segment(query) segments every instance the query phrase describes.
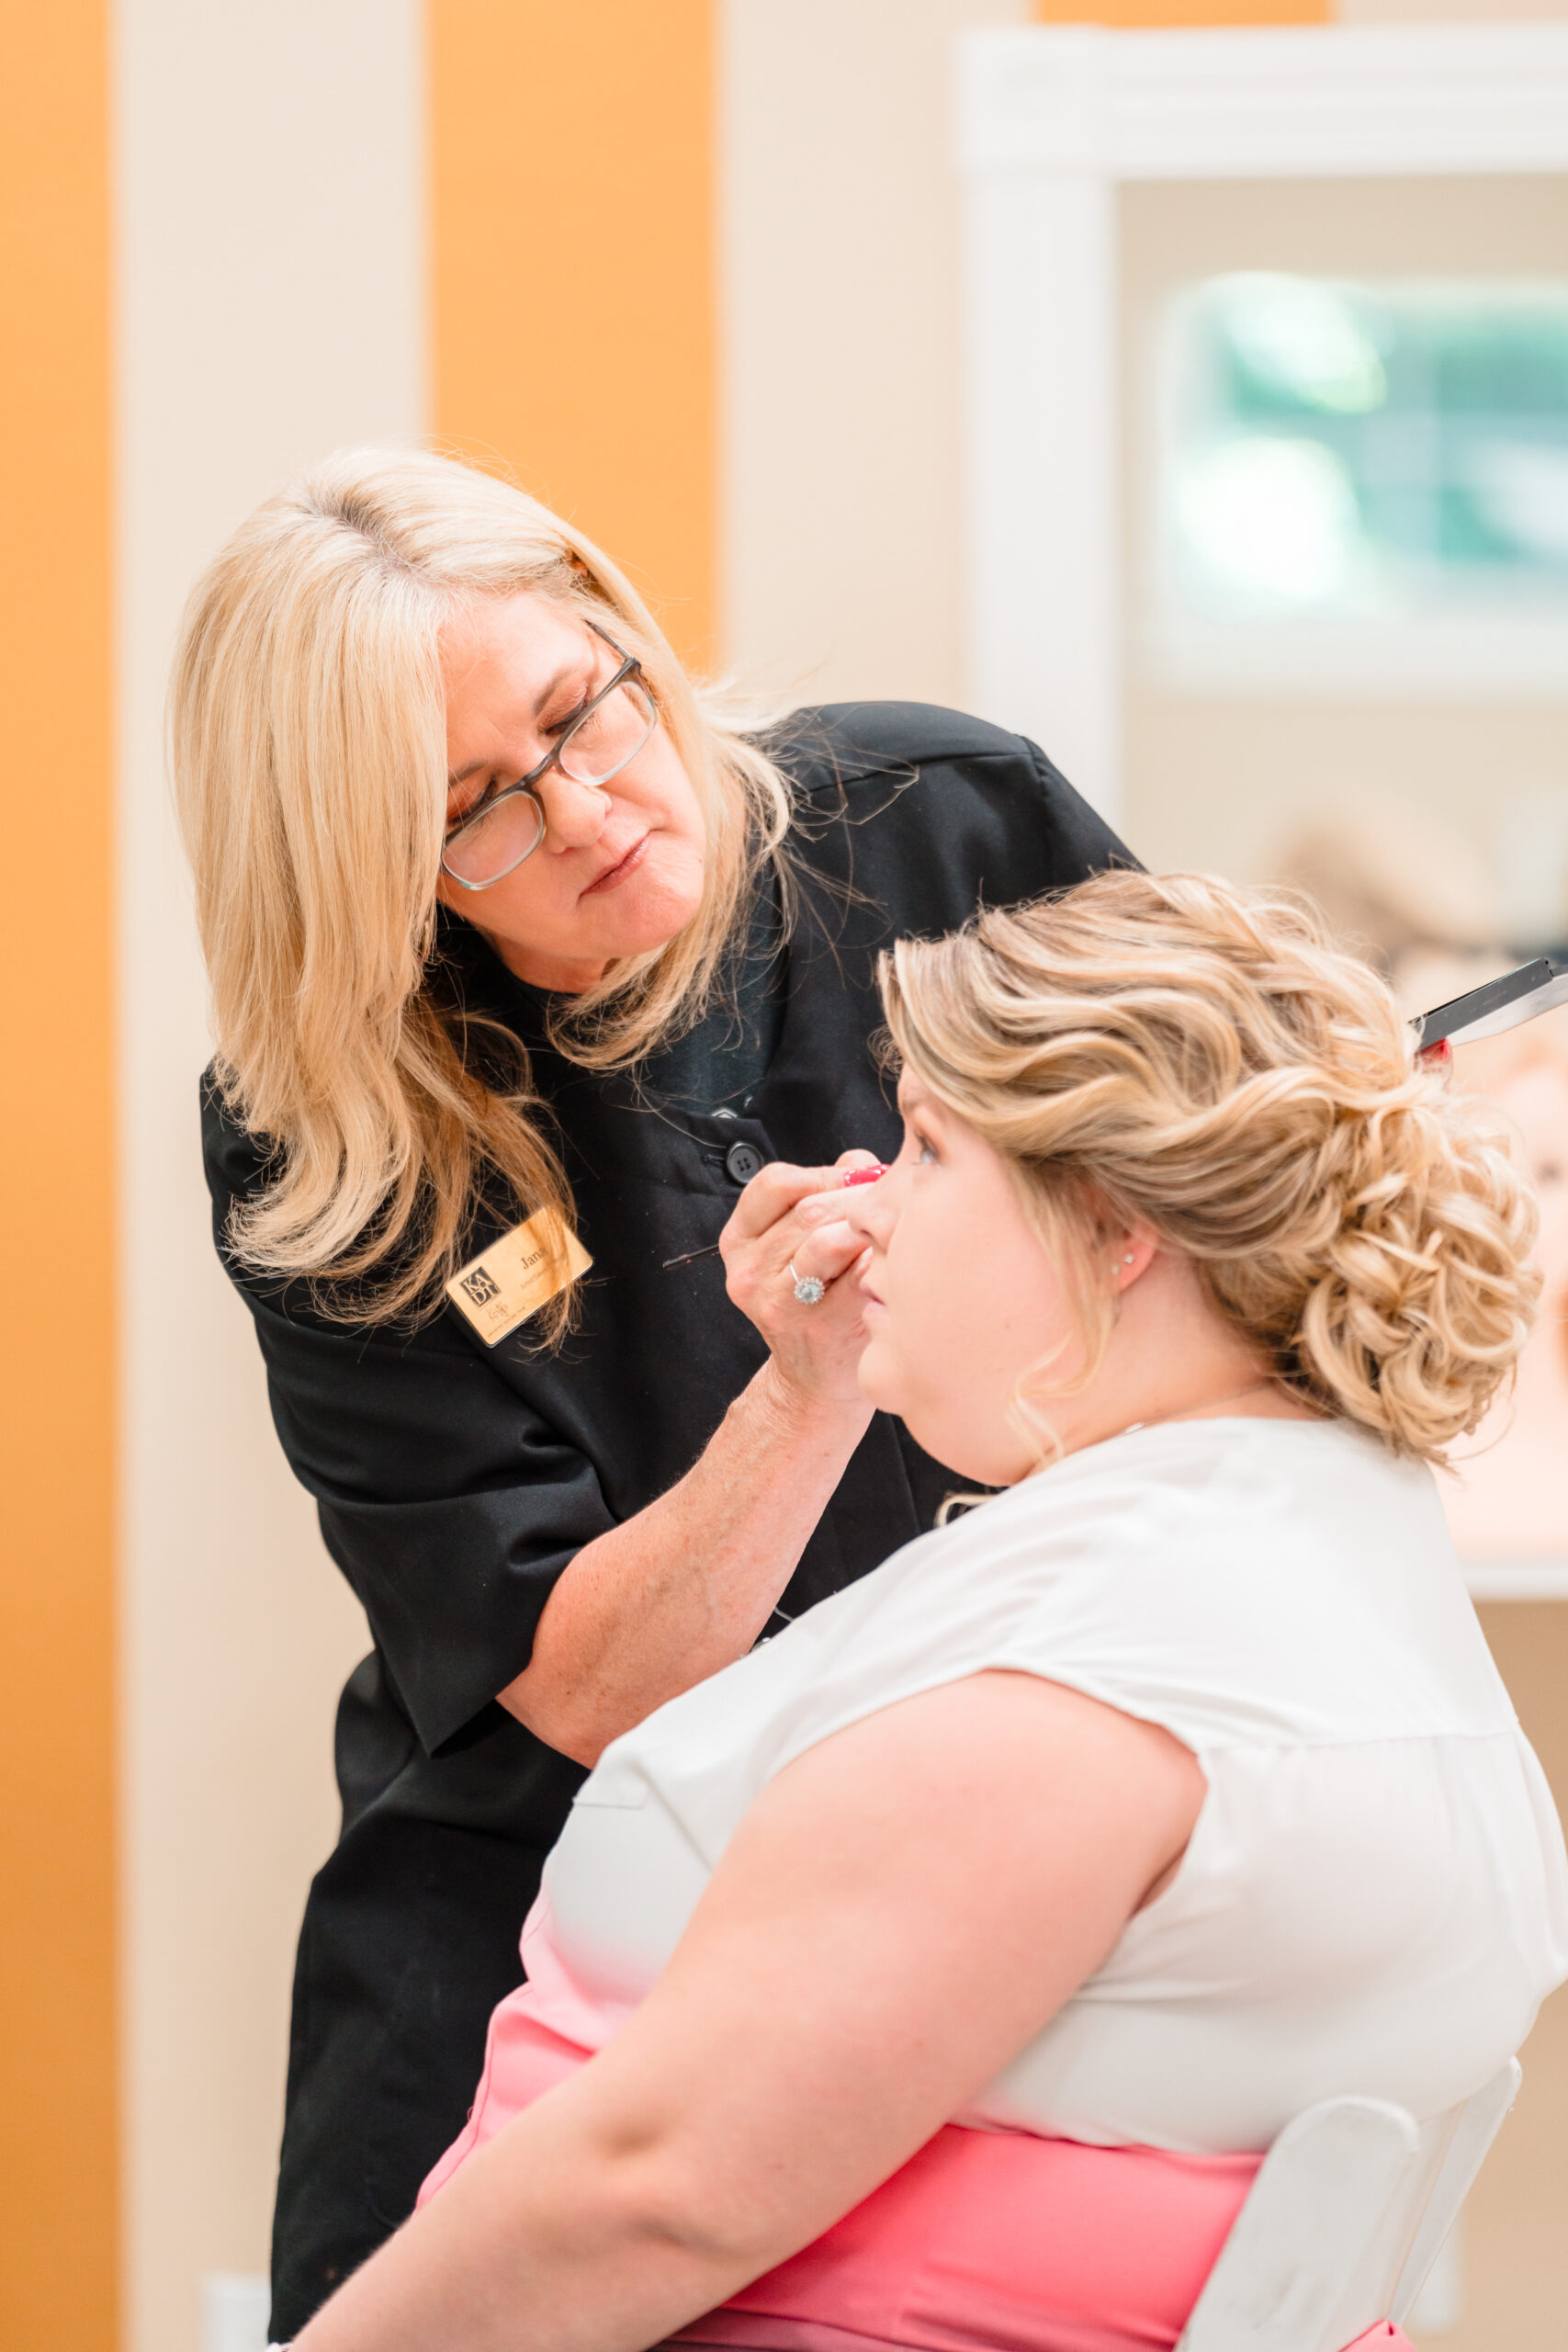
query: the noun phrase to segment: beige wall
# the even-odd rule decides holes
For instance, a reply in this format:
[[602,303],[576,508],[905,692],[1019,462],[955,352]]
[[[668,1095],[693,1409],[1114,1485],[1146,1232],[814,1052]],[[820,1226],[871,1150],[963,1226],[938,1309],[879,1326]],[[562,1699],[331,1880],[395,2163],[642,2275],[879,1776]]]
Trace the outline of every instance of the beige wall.
[[953,35],[968,28],[1028,22],[1028,0],[726,0],[721,88],[724,359],[722,596],[728,659],[746,676],[796,700],[896,695],[957,703],[963,696],[958,314],[958,206],[948,119],[948,65]]
[[292,1482],[273,1437],[253,1331],[212,1255],[197,1141],[196,1079],[207,1057],[204,988],[164,782],[159,719],[172,633],[189,581],[226,531],[299,460],[351,438],[413,436],[423,424],[420,28],[416,0],[285,0],[214,8],[207,0],[120,0],[118,17],[121,866],[122,1761],[129,2345],[134,2352],[197,2352],[200,2274],[265,2269],[293,1944],[307,1881],[336,1834],[329,1745],[335,1688],[365,1645],[363,1622],[321,1550],[307,1499]]

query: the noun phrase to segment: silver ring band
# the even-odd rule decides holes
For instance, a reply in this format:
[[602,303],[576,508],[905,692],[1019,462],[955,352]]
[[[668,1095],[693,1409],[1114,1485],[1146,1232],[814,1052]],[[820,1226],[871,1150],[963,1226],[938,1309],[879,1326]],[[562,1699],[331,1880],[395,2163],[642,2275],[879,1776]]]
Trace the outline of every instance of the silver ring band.
[[820,1303],[826,1295],[826,1283],[816,1275],[799,1275],[792,1260],[788,1271],[794,1284],[794,1295],[798,1302],[808,1306]]

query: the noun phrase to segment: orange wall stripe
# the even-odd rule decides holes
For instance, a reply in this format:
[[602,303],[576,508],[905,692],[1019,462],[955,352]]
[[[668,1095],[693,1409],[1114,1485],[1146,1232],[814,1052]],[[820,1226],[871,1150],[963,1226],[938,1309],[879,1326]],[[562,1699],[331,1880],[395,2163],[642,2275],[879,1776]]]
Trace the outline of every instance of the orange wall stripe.
[[700,659],[710,653],[714,610],[716,467],[714,174],[715,0],[429,0],[433,273],[433,417],[441,440],[490,464],[501,460],[525,487],[560,509],[628,569],[682,650]]
[[114,1201],[112,1020],[109,278],[107,9],[102,0],[0,0],[0,505],[6,551],[0,575],[0,710],[5,727],[6,910],[0,931],[0,2344],[107,2352],[117,2337],[113,1646]]
[[1333,0],[1035,0],[1035,18],[1045,23],[1092,22],[1120,29],[1213,26],[1280,25],[1329,22],[1336,15]]

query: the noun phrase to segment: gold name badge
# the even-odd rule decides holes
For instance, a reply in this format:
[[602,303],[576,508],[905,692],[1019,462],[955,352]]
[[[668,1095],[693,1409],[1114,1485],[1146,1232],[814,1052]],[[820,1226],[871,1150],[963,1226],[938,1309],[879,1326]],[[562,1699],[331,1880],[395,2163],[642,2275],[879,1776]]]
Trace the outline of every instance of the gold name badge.
[[[574,1235],[564,1229],[555,1212],[545,1208],[513,1228],[461,1270],[446,1286],[447,1295],[489,1347],[496,1345],[593,1263]],[[550,1236],[557,1235],[562,1249],[555,1253],[558,1264],[564,1250],[565,1279],[551,1266]]]

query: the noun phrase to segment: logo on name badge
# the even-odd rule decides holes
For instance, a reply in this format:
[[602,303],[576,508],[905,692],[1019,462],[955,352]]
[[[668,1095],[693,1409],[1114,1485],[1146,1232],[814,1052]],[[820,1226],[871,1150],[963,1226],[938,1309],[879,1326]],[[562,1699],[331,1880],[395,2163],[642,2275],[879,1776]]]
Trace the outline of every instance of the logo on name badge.
[[[554,1212],[545,1208],[516,1226],[461,1270],[446,1287],[447,1295],[488,1346],[494,1346],[592,1265],[592,1259]],[[565,1278],[551,1264],[550,1237],[558,1237],[558,1265],[564,1261]]]

